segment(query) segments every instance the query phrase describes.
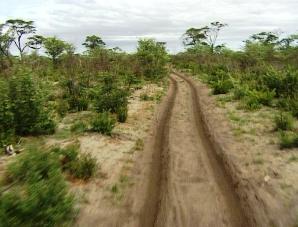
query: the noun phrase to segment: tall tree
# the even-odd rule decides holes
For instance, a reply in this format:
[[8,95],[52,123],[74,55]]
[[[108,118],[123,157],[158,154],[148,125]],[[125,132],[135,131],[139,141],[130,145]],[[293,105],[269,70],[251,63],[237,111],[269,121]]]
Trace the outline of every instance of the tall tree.
[[27,21],[19,19],[10,19],[12,20],[7,20],[5,24],[8,26],[9,30],[9,32],[13,38],[13,42],[19,51],[21,59],[22,57],[24,52],[27,47],[30,47],[30,39],[29,41],[24,43],[22,40],[22,39],[25,35],[34,34],[36,31],[36,29],[33,21]]
[[67,46],[65,42],[61,40],[56,38],[57,37],[47,37],[49,38],[45,38],[43,42],[43,45],[46,51],[44,52],[52,58],[52,61],[55,67],[57,64],[58,58],[62,55],[65,50],[66,50]]
[[106,45],[104,41],[103,41],[101,37],[94,35],[90,36],[87,36],[84,43],[81,45],[84,45],[87,49],[92,50],[97,48],[101,48],[105,46]]
[[192,48],[196,47],[197,48],[201,46],[209,47],[209,48],[212,53],[216,51],[215,50],[219,49],[224,46],[222,45],[217,45],[218,36],[221,29],[228,25],[218,22],[213,22],[209,25],[211,26],[207,26],[200,28],[191,28],[186,31],[183,36],[183,42],[185,46],[189,46]]

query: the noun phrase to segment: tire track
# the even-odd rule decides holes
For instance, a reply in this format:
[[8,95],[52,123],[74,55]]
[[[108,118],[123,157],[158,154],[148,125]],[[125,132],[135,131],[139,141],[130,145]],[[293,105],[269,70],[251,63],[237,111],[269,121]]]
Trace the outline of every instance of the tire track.
[[151,172],[149,178],[149,182],[147,190],[147,194],[145,204],[140,213],[140,220],[139,225],[143,227],[151,227],[155,225],[160,208],[161,204],[162,196],[162,191],[166,191],[164,182],[166,182],[167,174],[167,158],[168,141],[169,123],[174,105],[178,88],[177,81],[170,77],[171,84],[170,91],[168,97],[168,102],[165,108],[162,112],[160,118],[160,122],[157,127],[156,133],[154,139],[153,154],[150,170],[151,168]]
[[[242,210],[228,174],[226,173],[223,165],[217,156],[208,138],[205,133],[200,115],[198,99],[195,85],[190,79],[182,75],[176,74],[170,76],[171,84],[166,104],[162,109],[152,143],[151,151],[152,157],[150,162],[148,180],[144,197],[143,205],[139,211],[137,225],[130,225],[130,226],[153,227],[167,227],[220,226],[234,226],[240,227],[249,225]],[[140,196],[136,196],[136,201]]]

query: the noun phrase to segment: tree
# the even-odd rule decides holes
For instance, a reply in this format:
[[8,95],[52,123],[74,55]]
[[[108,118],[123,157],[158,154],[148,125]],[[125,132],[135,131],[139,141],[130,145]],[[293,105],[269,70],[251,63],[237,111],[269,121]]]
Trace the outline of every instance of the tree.
[[207,42],[210,47],[211,52],[213,53],[216,49],[220,49],[224,46],[223,44],[219,45],[216,45],[218,37],[220,30],[224,27],[228,25],[218,22],[212,22],[210,27],[208,27],[207,34]]
[[219,45],[216,45],[218,38],[219,33],[221,29],[228,25],[218,22],[213,22],[209,25],[211,26],[207,26],[200,28],[191,28],[186,31],[183,36],[184,37],[183,42],[185,46],[189,46],[198,50],[202,50],[202,49],[207,46],[210,50],[212,54],[213,53],[218,50],[219,50],[224,46],[223,44]]
[[206,42],[205,42],[207,34],[208,28],[209,27],[203,27],[201,28],[190,28],[185,32],[183,36],[184,36],[183,43],[186,46],[196,46],[201,44],[206,45]]
[[276,33],[272,32],[259,32],[261,33],[253,34],[250,38],[250,40],[253,42],[257,42],[264,45],[276,45],[278,42],[279,37],[278,37]]
[[92,50],[98,48],[102,48],[106,45],[104,41],[103,41],[101,37],[94,35],[90,36],[87,36],[84,43],[81,45],[84,45],[87,49]]
[[3,32],[3,31],[5,24],[0,24],[0,56],[2,55],[8,57],[9,57],[10,53],[9,54],[9,49],[13,41],[13,39],[9,34],[8,32]]
[[50,134],[55,131],[55,126],[54,122],[50,119],[46,110],[44,107],[44,103],[40,93],[38,89],[31,76],[27,74],[20,74],[13,78],[10,82],[9,91],[10,89],[10,98],[12,105],[12,111],[14,115],[14,119],[15,131],[17,135],[29,135]]
[[19,19],[13,19],[11,20],[7,20],[5,24],[8,26],[10,35],[13,39],[13,42],[19,51],[20,53],[20,57],[22,58],[24,52],[27,47],[30,47],[30,44],[32,44],[32,40],[23,44],[22,39],[25,36],[23,35],[34,34],[36,31],[36,29],[33,21],[27,21]]
[[57,37],[48,37],[50,38],[45,38],[43,42],[43,45],[46,50],[45,53],[49,55],[52,59],[52,61],[55,67],[57,64],[58,58],[62,55],[65,50],[66,50],[67,46],[65,42],[61,40],[56,38]]
[[137,57],[143,76],[147,77],[149,79],[157,79],[165,75],[166,73],[166,67],[165,67],[168,61],[168,57],[165,45],[165,43],[157,42],[153,39],[141,39],[138,43],[137,53]]

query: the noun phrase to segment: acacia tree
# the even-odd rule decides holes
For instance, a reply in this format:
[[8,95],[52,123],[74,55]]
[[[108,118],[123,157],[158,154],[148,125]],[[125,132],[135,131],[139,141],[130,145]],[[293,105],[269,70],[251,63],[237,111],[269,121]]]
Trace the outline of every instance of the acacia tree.
[[56,66],[58,62],[58,58],[62,55],[65,50],[66,50],[67,46],[65,42],[61,40],[56,38],[57,37],[47,37],[49,38],[44,38],[43,43],[43,45],[46,51],[44,52],[51,57],[52,61],[54,66]]
[[17,48],[20,54],[21,59],[22,57],[24,52],[27,47],[33,46],[32,43],[32,38],[28,40],[28,42],[23,43],[22,39],[25,35],[34,34],[36,31],[36,29],[33,21],[27,21],[19,19],[12,19],[6,21],[5,25],[8,26],[8,30],[12,39],[13,39],[12,43],[13,42]]
[[218,22],[213,22],[209,25],[211,26],[207,26],[200,28],[191,28],[186,31],[183,36],[183,42],[185,46],[189,46],[192,48],[197,47],[195,48],[202,47],[207,47],[210,49],[211,53],[213,53],[218,49],[222,48],[224,46],[223,44],[219,45],[217,45],[218,36],[221,29],[228,25]]
[[92,36],[87,36],[84,43],[81,45],[84,45],[87,49],[92,50],[98,48],[102,48],[106,45],[104,41],[103,41],[101,37],[94,35],[90,35]]

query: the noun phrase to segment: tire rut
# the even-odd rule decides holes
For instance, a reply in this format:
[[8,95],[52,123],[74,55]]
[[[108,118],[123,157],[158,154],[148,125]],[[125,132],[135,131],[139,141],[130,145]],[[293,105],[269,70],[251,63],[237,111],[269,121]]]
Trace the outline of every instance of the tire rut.
[[217,156],[204,130],[200,114],[199,104],[195,85],[190,79],[182,75],[176,74],[170,75],[171,85],[166,108],[162,111],[156,133],[153,138],[152,160],[150,165],[150,172],[144,204],[139,214],[138,226],[147,227],[202,226],[234,226],[240,227],[249,225],[242,210],[239,201],[233,188],[232,182],[225,170],[221,161]]

